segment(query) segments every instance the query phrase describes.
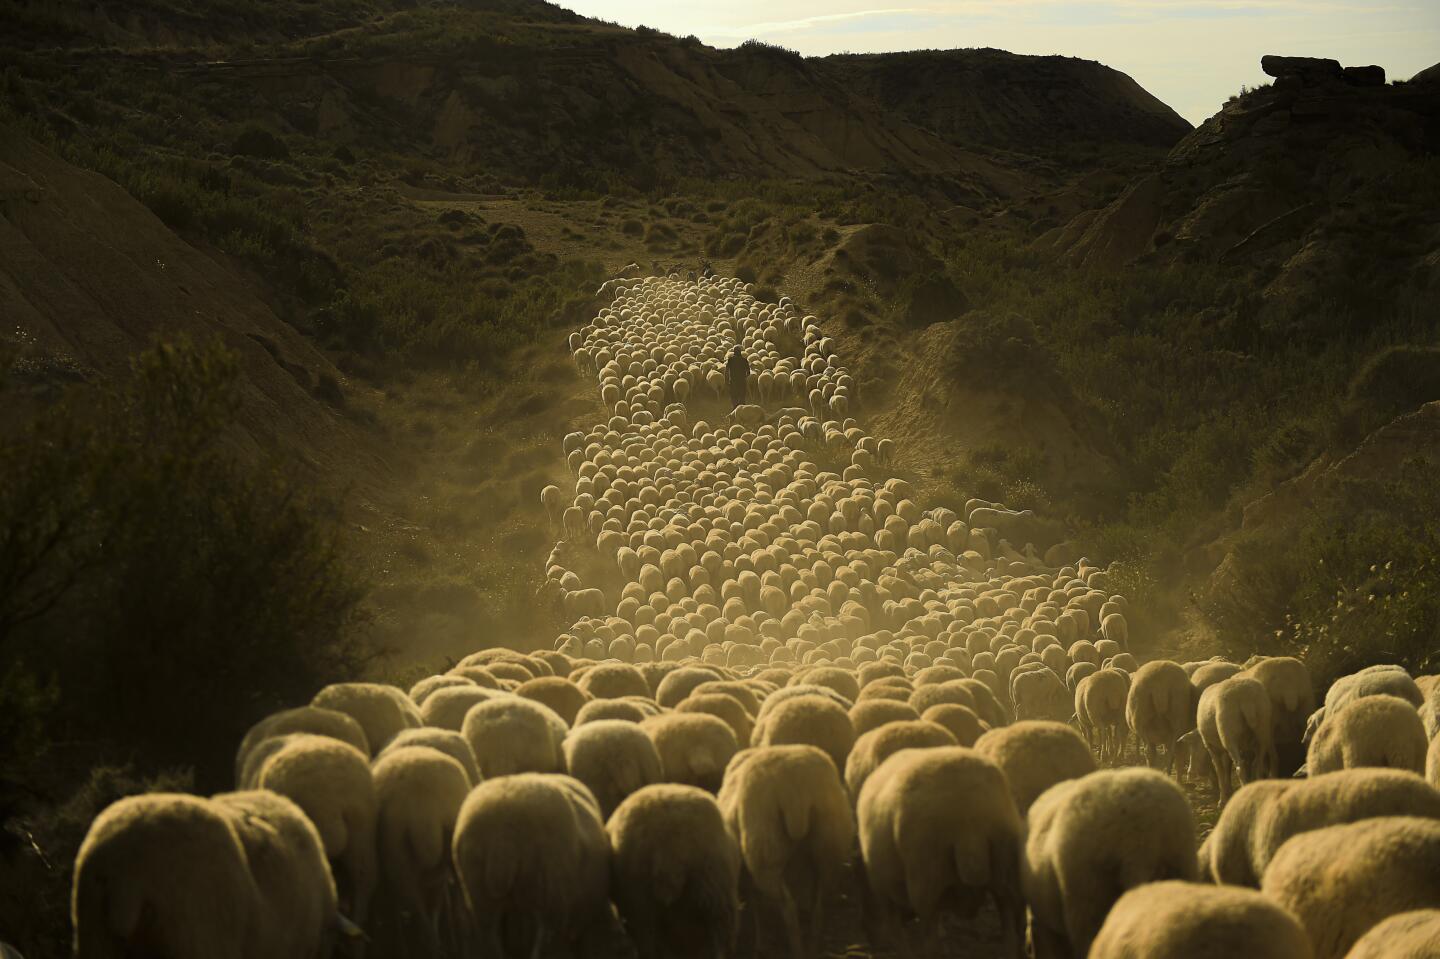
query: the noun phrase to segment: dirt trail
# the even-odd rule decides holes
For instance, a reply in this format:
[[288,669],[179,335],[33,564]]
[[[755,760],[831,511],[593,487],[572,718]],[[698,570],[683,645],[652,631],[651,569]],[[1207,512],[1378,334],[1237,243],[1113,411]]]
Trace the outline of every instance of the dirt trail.
[[[948,512],[910,502],[910,486],[891,468],[853,452],[870,446],[863,428],[844,435],[837,420],[809,415],[809,397],[782,389],[762,398],[755,415],[728,414],[701,385],[691,389],[689,403],[677,402],[676,380],[703,382],[738,334],[745,341],[753,375],[785,373],[794,368],[825,369],[837,384],[843,374],[819,328],[806,324],[798,310],[759,304],[736,286],[651,277],[615,281],[615,311],[601,311],[577,354],[577,362],[607,390],[605,364],[640,376],[608,397],[609,410],[594,422],[609,424],[587,435],[579,472],[561,486],[566,505],[579,508],[549,576],[551,591],[561,596],[594,587],[604,591],[603,607],[577,613],[556,645],[575,655],[643,661],[697,656],[749,673],[763,666],[821,659],[851,666],[892,653],[917,669],[933,663],[971,666],[966,640],[981,630],[1016,637],[1006,620],[1034,625],[1036,585],[1078,582],[993,536],[969,534]],[[860,924],[858,890],[852,876],[826,910],[825,955],[852,958],[874,955]],[[974,919],[947,919],[944,956],[999,956],[998,918],[989,907]],[[741,577],[747,568],[790,587],[787,596],[750,597]],[[1216,815],[1209,787],[1186,786],[1205,831]],[[742,602],[705,614],[686,600],[713,592]],[[629,585],[648,581],[675,566],[664,596]],[[642,551],[629,576],[611,553],[617,546]],[[673,565],[688,542],[701,559],[699,566]],[[693,425],[702,419],[728,429],[721,437]],[[789,567],[826,571],[814,582]],[[648,606],[620,597],[649,595]],[[904,598],[916,594],[931,597],[926,604]],[[705,552],[719,551],[707,566]]]

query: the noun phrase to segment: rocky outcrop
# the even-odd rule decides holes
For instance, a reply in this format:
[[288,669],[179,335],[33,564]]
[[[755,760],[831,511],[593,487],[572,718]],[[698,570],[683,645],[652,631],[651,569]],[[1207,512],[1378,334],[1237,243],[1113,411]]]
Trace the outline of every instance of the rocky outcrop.
[[1297,57],[1274,55],[1264,55],[1261,59],[1261,68],[1265,74],[1277,79],[1295,78],[1306,83],[1319,83],[1343,78],[1342,65],[1336,60],[1325,58]]

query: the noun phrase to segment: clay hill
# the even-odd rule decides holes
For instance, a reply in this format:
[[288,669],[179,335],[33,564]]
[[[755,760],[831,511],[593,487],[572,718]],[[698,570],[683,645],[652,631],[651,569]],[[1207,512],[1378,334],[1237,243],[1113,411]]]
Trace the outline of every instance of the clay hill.
[[1121,196],[1104,208],[1086,211],[1037,242],[1079,264],[1118,266],[1145,259],[1201,261],[1262,270],[1265,293],[1281,294],[1328,275],[1354,279],[1358,263],[1377,251],[1361,248],[1376,239],[1383,243],[1383,269],[1399,276],[1431,259],[1440,235],[1440,208],[1416,201],[1415,184],[1403,180],[1412,163],[1440,150],[1440,84],[1423,79],[1387,85],[1381,68],[1347,69],[1334,61],[1267,56],[1265,69],[1278,75],[1275,82],[1231,99],[1222,109],[1173,146],[1161,167],[1133,181]]
[[1064,157],[1085,146],[1108,148],[1130,144],[1167,149],[1192,130],[1190,124],[1125,74],[1093,61],[1061,56],[1025,56],[992,49],[922,51],[876,55],[836,55],[819,61],[822,68],[854,91],[950,143]]
[[31,347],[22,373],[34,389],[58,378],[111,377],[124,370],[131,356],[155,342],[184,336],[200,344],[218,338],[239,357],[244,382],[240,424],[254,449],[286,449],[328,479],[365,484],[386,470],[370,436],[345,416],[345,378],[311,342],[278,317],[256,289],[221,254],[204,252],[181,239],[146,208],[108,178],[73,166],[13,128],[0,126],[0,312],[11,329],[24,331]]
[[448,165],[601,190],[610,182],[649,187],[681,178],[807,178],[881,174],[939,182],[950,198],[979,206],[1030,193],[1041,186],[1030,157],[1053,154],[1080,140],[1111,150],[1165,150],[1188,131],[1188,125],[1123,74],[1087,60],[1021,57],[990,50],[815,59],[757,42],[719,51],[694,40],[590,20],[538,0],[478,2],[419,8],[378,0],[299,5],[264,2],[240,6],[201,0],[179,5],[135,0],[103,6],[61,0],[43,9],[32,7],[13,33],[31,50],[81,60],[122,55],[134,70],[179,77],[199,98],[259,100],[293,130],[354,146],[383,149],[401,145]]

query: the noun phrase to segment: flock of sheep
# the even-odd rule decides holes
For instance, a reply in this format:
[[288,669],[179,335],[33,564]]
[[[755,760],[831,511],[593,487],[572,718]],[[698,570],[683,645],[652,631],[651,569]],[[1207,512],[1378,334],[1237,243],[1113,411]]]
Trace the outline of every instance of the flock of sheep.
[[[549,486],[541,498],[565,537],[550,559],[546,590],[572,624],[549,651],[482,650],[407,690],[381,684],[340,683],[253,726],[236,753],[236,791],[208,798],[158,793],[120,800],[97,817],[77,857],[72,902],[76,955],[220,959],[311,959],[331,955],[594,955],[628,941],[642,958],[816,953],[839,895],[856,896],[871,942],[909,956],[938,948],[945,926],[993,904],[1005,957],[1119,959],[1436,959],[1440,952],[1440,681],[1380,665],[1335,682],[1318,706],[1307,668],[1295,658],[1140,664],[1129,650],[1125,598],[1109,591],[1106,570],[1006,541],[1019,516],[991,503],[922,511],[905,482],[885,475],[892,451],[847,418],[853,384],[813,317],[756,300],[739,280],[647,277],[606,282],[607,307],[570,341],[577,363],[598,378],[609,420],[564,438],[574,495]],[[724,358],[737,341],[750,359],[753,397],[714,425],[688,420],[704,389],[724,396]],[[1224,807],[1202,844],[1180,777],[1207,781]]]

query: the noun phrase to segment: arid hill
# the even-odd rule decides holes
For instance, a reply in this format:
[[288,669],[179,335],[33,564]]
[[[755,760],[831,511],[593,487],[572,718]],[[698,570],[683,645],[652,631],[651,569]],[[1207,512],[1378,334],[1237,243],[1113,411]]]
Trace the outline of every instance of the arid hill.
[[978,145],[1075,161],[1077,151],[1115,149],[1129,145],[1167,149],[1192,130],[1190,124],[1125,74],[1093,61],[1061,56],[1024,56],[990,48],[831,56],[819,61],[822,68],[859,94],[952,144]]

